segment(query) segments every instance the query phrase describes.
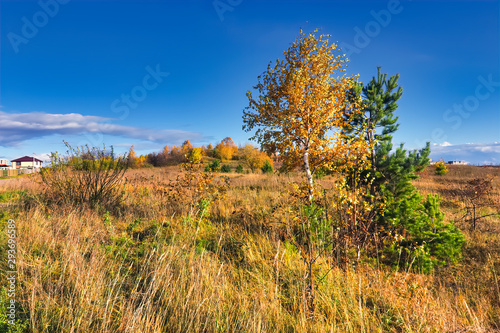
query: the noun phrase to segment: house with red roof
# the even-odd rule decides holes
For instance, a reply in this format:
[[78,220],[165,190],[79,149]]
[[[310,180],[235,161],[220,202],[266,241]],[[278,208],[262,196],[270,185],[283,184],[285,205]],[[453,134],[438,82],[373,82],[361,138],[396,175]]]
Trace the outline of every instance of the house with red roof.
[[5,159],[0,159],[0,170],[6,170],[10,168],[9,163],[9,161]]
[[15,169],[36,169],[41,167],[43,161],[36,158],[32,156],[25,156],[20,158],[12,160],[12,168]]

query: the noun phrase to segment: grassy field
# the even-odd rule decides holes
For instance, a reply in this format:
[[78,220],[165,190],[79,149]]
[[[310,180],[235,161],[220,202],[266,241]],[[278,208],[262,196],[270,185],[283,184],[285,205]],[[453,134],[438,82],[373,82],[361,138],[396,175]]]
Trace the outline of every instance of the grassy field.
[[[0,180],[0,207],[1,305],[7,307],[7,219],[15,219],[17,231],[17,315],[19,332],[247,332],[500,332],[500,215],[491,215],[478,221],[476,230],[463,218],[465,206],[455,192],[475,177],[494,178],[487,206],[480,208],[481,215],[498,213],[500,205],[500,167],[451,166],[448,174],[437,177],[429,167],[414,183],[422,194],[436,193],[443,197],[441,204],[447,222],[454,221],[466,236],[462,259],[457,265],[441,267],[428,276],[382,266],[378,262],[366,261],[345,270],[337,268],[327,256],[319,256],[314,274],[317,278],[316,311],[312,314],[307,311],[304,294],[305,270],[302,252],[284,237],[291,217],[279,209],[287,204],[285,192],[291,182],[301,180],[300,174],[280,175],[217,173],[212,184],[203,190],[212,192],[210,204],[199,205],[200,192],[179,190],[175,199],[168,190],[180,174],[179,167],[155,168],[128,170],[126,174],[125,201],[117,211],[109,212],[63,205],[52,207],[44,205],[39,198],[45,187],[36,176]],[[324,177],[318,182],[327,190],[333,188],[334,178]],[[5,317],[0,317],[0,332],[9,330]],[[27,323],[28,328],[23,331],[21,323]]]

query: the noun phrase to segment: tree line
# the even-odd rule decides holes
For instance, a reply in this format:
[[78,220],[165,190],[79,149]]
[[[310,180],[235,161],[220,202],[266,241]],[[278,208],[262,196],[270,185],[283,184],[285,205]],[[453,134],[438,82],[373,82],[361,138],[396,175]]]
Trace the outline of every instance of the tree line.
[[267,165],[273,168],[275,157],[274,159],[268,154],[249,143],[243,146],[238,147],[234,142],[231,137],[226,137],[219,143],[215,147],[211,144],[200,147],[193,147],[189,140],[184,141],[182,145],[178,146],[165,146],[161,152],[153,152],[146,155],[137,156],[132,145],[129,151],[127,157],[128,166],[132,168],[149,167],[162,167],[166,166],[177,165],[188,162],[196,164],[215,159],[221,162],[227,162],[232,160],[236,160],[240,162],[241,168],[244,166],[253,173],[263,168]]

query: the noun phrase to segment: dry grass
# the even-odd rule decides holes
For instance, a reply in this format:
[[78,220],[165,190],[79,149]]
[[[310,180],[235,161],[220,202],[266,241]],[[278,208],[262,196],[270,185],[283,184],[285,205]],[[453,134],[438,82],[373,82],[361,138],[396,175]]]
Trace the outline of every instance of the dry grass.
[[[473,233],[464,228],[467,240],[463,261],[457,266],[443,268],[431,275],[421,275],[364,265],[344,271],[332,266],[328,257],[320,257],[316,266],[318,279],[316,312],[311,318],[304,301],[304,263],[299,249],[275,236],[271,211],[284,201],[280,194],[289,182],[301,180],[298,175],[228,174],[230,185],[225,197],[212,202],[209,212],[202,214],[194,207],[179,211],[172,206],[162,189],[178,176],[179,168],[168,168],[131,170],[127,174],[127,196],[121,212],[112,216],[90,210],[79,213],[70,206],[47,211],[42,205],[24,210],[11,207],[5,212],[16,220],[18,228],[18,299],[30,319],[30,332],[491,332],[500,329],[500,293],[497,285],[500,274],[500,237],[498,233],[499,217],[490,217],[478,231]],[[473,167],[451,167],[449,175],[435,176],[429,171],[414,183],[424,193],[440,193],[449,222],[460,215],[461,204],[449,194],[448,189],[474,177],[500,175],[499,169],[484,169]],[[18,190],[38,193],[41,186],[23,177],[0,181],[0,193]],[[495,178],[492,196],[497,200],[500,195],[500,178]],[[333,180],[328,177],[320,181],[325,188],[331,188]],[[226,181],[217,177],[216,184]]]

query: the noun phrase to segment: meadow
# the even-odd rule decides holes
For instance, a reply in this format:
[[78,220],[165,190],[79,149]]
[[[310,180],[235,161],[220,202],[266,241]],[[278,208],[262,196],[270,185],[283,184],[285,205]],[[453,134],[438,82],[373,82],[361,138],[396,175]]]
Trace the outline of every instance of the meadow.
[[[387,266],[375,259],[364,257],[341,268],[328,254],[318,255],[315,266],[316,287],[315,312],[308,311],[305,294],[305,265],[303,249],[289,239],[294,218],[285,208],[290,202],[286,194],[291,183],[303,181],[301,173],[278,174],[246,173],[211,173],[210,179],[199,178],[194,186],[186,186],[186,174],[177,166],[126,170],[123,201],[115,211],[64,204],[48,205],[41,195],[47,190],[39,175],[0,180],[0,253],[2,269],[0,275],[2,314],[10,302],[7,296],[7,220],[15,219],[17,235],[16,325],[9,325],[5,316],[0,313],[0,331],[5,332],[451,332],[500,332],[500,167],[452,166],[446,175],[436,175],[430,165],[413,183],[422,194],[439,194],[446,223],[454,222],[465,235],[461,261],[442,266],[427,274],[402,267]],[[474,231],[464,215],[466,204],[455,191],[474,178],[492,178],[492,189],[487,194],[486,204],[478,208],[478,213],[489,216],[478,220]],[[328,193],[334,192],[334,176],[323,176],[317,183]]]

